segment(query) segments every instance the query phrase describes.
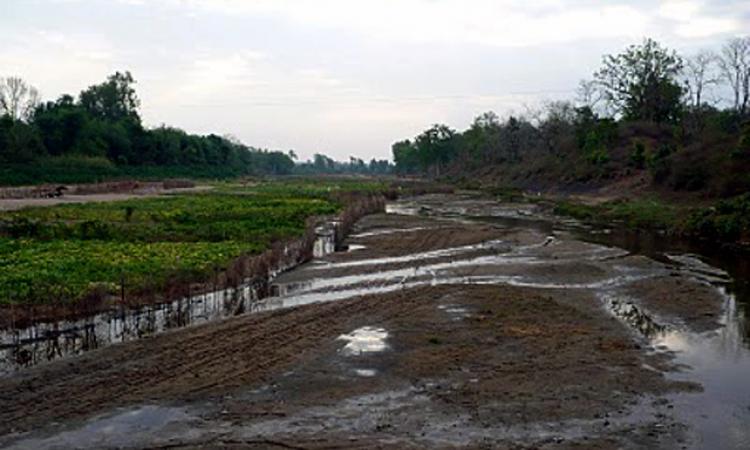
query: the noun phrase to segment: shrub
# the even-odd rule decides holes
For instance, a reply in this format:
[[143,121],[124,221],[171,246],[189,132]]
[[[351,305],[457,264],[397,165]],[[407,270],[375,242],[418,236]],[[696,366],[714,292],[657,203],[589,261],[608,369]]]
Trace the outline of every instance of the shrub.
[[630,155],[629,160],[629,166],[639,169],[643,169],[645,167],[646,157],[646,148],[643,142],[639,141],[636,141],[633,146],[633,149]]
[[669,177],[671,168],[669,158],[673,151],[672,145],[663,144],[658,147],[657,152],[649,152],[646,158],[647,165],[652,175],[653,179],[656,183],[662,183]]

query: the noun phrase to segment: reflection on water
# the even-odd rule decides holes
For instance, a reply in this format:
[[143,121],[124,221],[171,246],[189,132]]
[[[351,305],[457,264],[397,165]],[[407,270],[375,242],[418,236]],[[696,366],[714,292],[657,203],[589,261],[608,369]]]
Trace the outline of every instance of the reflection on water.
[[210,321],[239,314],[247,310],[250,304],[257,299],[257,290],[249,285],[238,288],[197,296],[159,305],[148,306],[133,310],[127,309],[103,313],[77,321],[63,321],[48,323],[39,323],[23,329],[0,331],[0,374],[12,372],[18,368],[29,367],[43,362],[80,354],[84,352],[117,343],[131,341],[168,330]]
[[[75,321],[41,322],[22,329],[0,329],[0,376],[12,373],[19,369],[30,367],[44,362],[81,354],[88,351],[114,344],[131,341],[165,331],[233,316],[257,309],[255,305],[268,294],[269,284],[276,276],[296,265],[298,260],[297,246],[292,245],[278,265],[270,269],[267,279],[249,280],[238,287],[180,299],[173,302],[130,309],[113,310]],[[314,245],[314,254],[319,257],[335,251],[337,221],[316,229],[318,236]]]
[[643,255],[658,261],[676,266],[701,276],[706,280],[722,287],[726,293],[734,298],[732,319],[727,320],[728,327],[732,321],[742,321],[740,340],[750,347],[750,329],[746,324],[746,318],[750,305],[750,254],[746,251],[733,250],[714,243],[702,241],[691,241],[661,234],[615,229],[608,235],[593,235],[584,231],[576,233],[576,237],[592,242],[623,248],[635,254]]
[[151,447],[162,438],[170,425],[175,423],[197,421],[182,408],[147,405],[135,409],[125,410],[114,415],[96,418],[75,429],[59,433],[47,438],[34,438],[21,441],[7,448],[12,449],[48,449],[81,448],[144,448]]
[[[652,339],[660,337],[665,333],[666,327],[658,323],[649,315],[640,310],[634,303],[627,301],[616,299],[611,299],[605,303],[612,313],[629,324],[633,328],[637,330],[646,337]],[[606,298],[606,294],[601,296]]]
[[366,353],[381,352],[387,348],[386,341],[388,333],[385,329],[373,327],[362,327],[351,332],[351,333],[342,335],[337,339],[347,341],[346,345],[341,350],[344,355],[360,355]]
[[733,295],[725,294],[724,322],[725,326],[714,332],[700,334],[681,330],[672,330],[655,336],[651,343],[658,348],[665,348],[675,353],[675,362],[691,368],[687,371],[671,373],[670,377],[681,380],[701,382],[703,392],[676,395],[672,397],[676,415],[691,426],[697,434],[695,438],[697,447],[709,449],[750,449],[750,362],[750,354],[747,343],[747,322],[743,312],[737,308],[737,303]]

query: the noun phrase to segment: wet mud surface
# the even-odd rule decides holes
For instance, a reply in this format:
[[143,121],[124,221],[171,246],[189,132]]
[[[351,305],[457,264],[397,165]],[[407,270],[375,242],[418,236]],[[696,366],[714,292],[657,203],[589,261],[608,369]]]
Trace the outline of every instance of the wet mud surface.
[[280,295],[258,304],[255,313],[177,330],[35,367],[0,379],[0,444],[12,448],[719,448],[743,448],[750,440],[750,392],[745,369],[750,369],[743,310],[723,286],[729,276],[691,256],[677,255],[660,261],[619,248],[581,241],[564,223],[555,225],[534,205],[502,205],[472,197],[442,195],[397,202],[388,213],[365,217],[348,240],[349,250],[332,254],[280,276],[275,288]]

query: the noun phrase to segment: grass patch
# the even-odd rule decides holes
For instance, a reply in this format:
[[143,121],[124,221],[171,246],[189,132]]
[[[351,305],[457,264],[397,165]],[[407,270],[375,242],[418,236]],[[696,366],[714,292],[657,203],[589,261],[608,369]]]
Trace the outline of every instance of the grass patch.
[[697,208],[689,205],[671,204],[657,200],[649,199],[613,201],[594,206],[565,201],[558,202],[555,206],[554,212],[559,215],[566,215],[586,222],[603,225],[618,222],[631,229],[649,230],[654,229],[667,231],[671,234],[703,238],[726,243],[750,243],[750,192],[732,198],[719,201],[713,206]]
[[[308,217],[333,214],[341,210],[342,204],[327,194],[334,190],[345,190],[351,187],[319,180],[312,186],[302,182],[264,183],[253,187],[225,185],[215,192],[101,203],[75,204],[30,209],[0,214],[0,304],[42,304],[53,301],[77,301],[95,289],[116,290],[122,279],[134,291],[143,288],[158,289],[175,277],[192,282],[206,281],[241,255],[261,253],[277,241],[303,235]],[[366,187],[374,191],[375,185]]]
[[625,227],[635,229],[660,229],[667,230],[676,228],[680,221],[682,212],[680,208],[654,199],[640,199],[636,200],[619,200],[596,205],[587,205],[566,201],[559,202],[554,209],[556,214],[569,216],[583,221],[601,224],[616,222],[622,223]]
[[703,236],[722,241],[733,241],[750,242],[750,192],[730,199],[720,201],[716,206],[697,210],[692,213],[687,220],[684,228],[687,233]]

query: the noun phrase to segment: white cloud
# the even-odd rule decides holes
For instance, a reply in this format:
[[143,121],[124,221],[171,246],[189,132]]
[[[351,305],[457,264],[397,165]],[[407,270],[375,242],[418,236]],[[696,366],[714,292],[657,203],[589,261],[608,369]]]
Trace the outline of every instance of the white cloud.
[[702,38],[736,32],[740,30],[742,25],[739,13],[729,16],[712,15],[707,11],[708,7],[703,1],[690,0],[668,0],[662,2],[658,10],[658,15],[662,18],[672,22],[674,32],[677,36],[687,38]]
[[76,93],[86,87],[88,83],[104,77],[113,67],[115,54],[111,45],[99,36],[83,33],[63,33],[40,29],[26,30],[22,34],[10,29],[6,29],[7,34],[0,32],[0,38],[4,43],[0,50],[0,66],[3,71],[0,75],[20,75],[39,88],[43,94],[55,96],[63,92]]
[[595,7],[576,7],[559,0],[550,0],[531,2],[512,0],[474,0],[469,4],[462,0],[384,0],[378,1],[324,0],[311,1],[301,0],[162,0],[162,4],[185,9],[223,13],[233,15],[241,14],[280,17],[302,25],[339,29],[378,39],[424,43],[464,43],[514,47],[566,42],[587,38],[630,37],[642,35],[650,21],[646,13],[626,4],[611,4]]

